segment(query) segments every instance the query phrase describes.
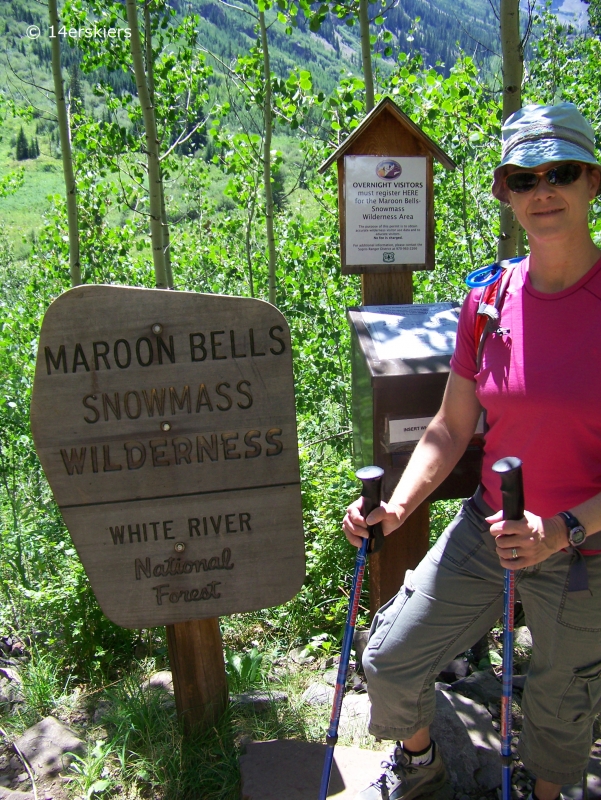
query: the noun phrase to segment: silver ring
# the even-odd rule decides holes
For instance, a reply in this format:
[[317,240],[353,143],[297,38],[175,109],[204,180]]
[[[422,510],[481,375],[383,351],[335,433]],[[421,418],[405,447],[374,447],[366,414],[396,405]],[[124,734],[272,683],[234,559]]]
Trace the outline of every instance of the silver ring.
[[519,556],[516,548],[513,548],[512,551],[512,559],[517,559]]

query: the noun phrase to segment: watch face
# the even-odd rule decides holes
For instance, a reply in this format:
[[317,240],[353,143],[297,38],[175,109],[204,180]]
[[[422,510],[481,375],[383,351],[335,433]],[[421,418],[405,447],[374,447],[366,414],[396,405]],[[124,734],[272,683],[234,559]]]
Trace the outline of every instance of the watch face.
[[568,530],[568,537],[571,544],[576,547],[582,544],[586,538],[586,534],[584,529],[582,526],[578,526]]

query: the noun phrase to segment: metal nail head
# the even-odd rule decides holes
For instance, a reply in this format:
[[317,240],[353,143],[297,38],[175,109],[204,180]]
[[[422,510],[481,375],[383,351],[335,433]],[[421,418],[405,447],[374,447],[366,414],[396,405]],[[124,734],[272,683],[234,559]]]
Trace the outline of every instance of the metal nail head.
[[160,424],[160,426],[161,430],[166,432],[170,430],[171,430],[171,425],[169,422],[165,421]]
[[156,323],[154,324],[153,324],[151,329],[153,334],[158,335],[160,335],[163,331],[163,327],[160,323]]
[[174,546],[174,550],[179,553],[181,553],[185,551],[186,547],[185,543],[181,542],[177,542]]

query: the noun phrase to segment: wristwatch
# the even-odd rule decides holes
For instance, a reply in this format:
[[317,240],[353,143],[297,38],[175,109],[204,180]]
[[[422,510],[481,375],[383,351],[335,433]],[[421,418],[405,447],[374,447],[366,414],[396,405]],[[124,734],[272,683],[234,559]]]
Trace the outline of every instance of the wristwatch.
[[574,547],[579,547],[584,541],[586,537],[586,530],[576,517],[568,511],[563,511],[558,513],[564,520],[567,526],[569,543]]

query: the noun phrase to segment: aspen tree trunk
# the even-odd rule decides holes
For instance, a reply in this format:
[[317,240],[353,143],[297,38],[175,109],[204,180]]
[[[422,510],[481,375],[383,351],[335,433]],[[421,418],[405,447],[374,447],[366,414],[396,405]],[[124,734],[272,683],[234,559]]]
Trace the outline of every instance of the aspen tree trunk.
[[76,185],[73,167],[71,147],[71,141],[60,61],[60,38],[58,32],[60,25],[58,15],[57,0],[49,0],[48,5],[50,27],[57,34],[51,38],[52,70],[60,140],[62,161],[66,192],[67,213],[69,246],[69,257],[71,286],[81,285],[80,249]]
[[[160,190],[161,204],[161,217],[163,246],[163,250],[168,288],[173,289],[173,277],[171,261],[170,238],[170,232],[167,220],[164,191],[164,184],[161,165],[159,161]],[[153,107],[155,102],[154,91],[154,77],[153,68],[154,64],[152,48],[151,20],[150,15],[150,0],[146,0],[144,6],[145,40],[146,72],[151,103]]]
[[162,175],[162,170],[159,163],[160,186],[161,190],[160,194],[161,198],[161,220],[163,236],[162,239],[166,275],[168,288],[173,290],[174,286],[171,260],[170,239],[170,233],[167,219],[164,195],[164,183]]
[[150,221],[150,228],[156,288],[169,289],[168,283],[163,248],[163,236],[161,206],[161,180],[159,156],[159,148],[154,109],[151,99],[144,67],[137,13],[137,5],[136,0],[126,0],[128,25],[131,32],[130,45],[138,94],[144,120],[147,156],[149,191]]
[[272,133],[271,88],[270,61],[264,11],[259,13],[259,21],[263,53],[264,81],[265,88],[264,95],[264,124],[265,128],[263,158],[264,174],[265,209],[269,270],[269,302],[276,305],[276,254],[274,228],[274,207],[271,180],[271,155]]
[[374,108],[374,88],[372,67],[370,34],[368,10],[368,0],[360,0],[359,7],[360,34],[361,42],[362,65],[365,87],[366,109],[368,113]]
[[[523,52],[520,34],[519,13],[519,0],[501,0],[500,7],[500,28],[502,49],[503,97],[502,116],[503,122],[513,113],[521,107],[521,89],[523,77]],[[522,239],[523,245],[523,234],[518,223],[514,218],[511,208],[503,203],[500,210],[500,235],[498,245],[498,260],[515,257],[518,246],[518,240]]]
[[251,243],[252,224],[254,218],[256,202],[256,187],[255,185],[247,218],[245,234],[245,249],[249,278],[249,288],[251,297],[255,298],[252,260]]

